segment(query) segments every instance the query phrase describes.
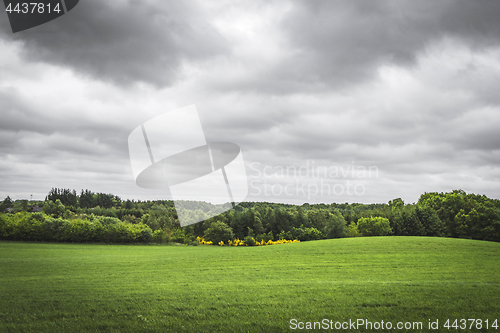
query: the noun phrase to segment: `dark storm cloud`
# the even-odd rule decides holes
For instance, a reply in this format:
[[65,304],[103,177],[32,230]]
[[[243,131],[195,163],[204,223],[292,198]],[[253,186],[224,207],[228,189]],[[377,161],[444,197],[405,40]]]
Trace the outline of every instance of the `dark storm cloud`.
[[431,132],[430,138],[435,141],[442,141],[449,142],[456,151],[466,150],[470,150],[490,152],[500,150],[500,133],[498,129],[500,122],[500,111],[497,107],[496,109],[479,110],[475,112],[471,112],[444,125],[440,131],[435,131]]
[[125,85],[140,81],[150,83],[156,86],[165,86],[173,84],[180,77],[179,68],[185,61],[201,61],[227,51],[227,43],[205,20],[192,1],[165,1],[155,4],[143,1],[106,1],[88,0],[81,1],[77,7],[67,14],[39,27],[14,34],[4,27],[4,31],[0,31],[2,38],[19,41],[24,45],[22,54],[27,60],[40,61],[71,68],[78,72],[103,80]]
[[375,75],[378,67],[384,64],[393,64],[407,66],[413,65],[418,54],[425,51],[426,47],[446,37],[457,38],[476,48],[482,48],[500,45],[500,2],[495,0],[477,1],[456,0],[440,1],[328,1],[296,1],[294,7],[282,22],[282,27],[286,34],[292,56],[271,71],[275,85],[292,89],[304,89],[308,86],[320,89],[325,86],[341,87],[369,79]]
[[[128,193],[130,198],[150,198],[151,192],[142,192],[135,186],[128,156],[127,138],[131,130],[154,116],[192,103],[196,103],[207,140],[233,142],[239,145],[248,165],[260,165],[253,174],[267,166],[302,166],[313,160],[316,166],[378,166],[380,178],[367,179],[367,198],[341,198],[345,201],[381,202],[400,196],[415,200],[425,191],[453,189],[473,185],[483,193],[497,184],[500,155],[500,139],[497,128],[500,120],[498,87],[500,83],[500,1],[430,1],[291,1],[291,8],[267,2],[255,7],[253,2],[207,3],[205,12],[194,2],[114,1],[110,3],[85,0],[68,14],[44,26],[16,34],[7,29],[0,33],[0,91],[0,181],[4,195],[21,191],[17,186],[25,181],[24,189],[30,189],[31,184],[46,184],[39,192],[45,194],[52,186],[82,188],[119,194]],[[297,194],[297,198],[277,197],[276,201],[312,201]],[[142,81],[155,85],[127,85]],[[325,197],[322,201],[337,201],[338,197]]]

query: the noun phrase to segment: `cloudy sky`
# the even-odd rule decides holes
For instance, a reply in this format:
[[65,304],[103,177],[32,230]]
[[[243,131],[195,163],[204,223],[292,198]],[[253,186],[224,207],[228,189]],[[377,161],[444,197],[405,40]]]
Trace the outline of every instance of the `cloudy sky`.
[[382,203],[401,196],[405,202],[416,202],[421,193],[459,189],[500,199],[500,2],[496,0],[388,1],[293,1],[227,0],[221,1],[109,0],[83,0],[68,14],[41,26],[13,34],[5,11],[0,16],[0,200],[5,197],[43,199],[52,187],[110,193],[131,199],[170,199],[165,191],[141,189],[135,183],[129,158],[128,135],[139,125],[166,112],[195,103],[208,141],[228,141],[240,145],[246,165],[249,188],[248,200],[296,203],[343,202]]

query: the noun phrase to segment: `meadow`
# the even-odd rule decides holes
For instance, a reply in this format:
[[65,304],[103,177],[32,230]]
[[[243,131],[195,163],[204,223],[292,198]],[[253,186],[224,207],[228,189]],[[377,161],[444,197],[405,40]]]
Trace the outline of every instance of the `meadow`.
[[[473,328],[465,331],[500,331],[494,328],[485,329],[485,319],[491,325],[495,319],[500,319],[500,243],[460,239],[423,237],[391,237],[346,238],[257,247],[161,245],[119,245],[0,242],[0,332],[270,332],[297,331],[299,323],[329,321],[333,323],[361,319],[376,322],[423,322],[423,331],[428,331],[428,323],[439,320],[439,331],[463,331],[443,328],[446,319],[483,319],[482,329]],[[362,328],[341,330],[348,332],[369,332],[373,330]],[[419,332],[421,330],[374,330],[373,331]],[[297,329],[291,330],[292,318]]]

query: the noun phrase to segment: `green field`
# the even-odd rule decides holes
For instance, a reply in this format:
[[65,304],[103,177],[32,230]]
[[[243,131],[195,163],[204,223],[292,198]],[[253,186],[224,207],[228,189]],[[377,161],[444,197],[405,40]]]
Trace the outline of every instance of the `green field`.
[[[179,332],[258,332],[291,331],[290,320],[295,318],[299,322],[312,322],[326,319],[341,322],[365,318],[373,322],[422,322],[425,332],[429,321],[439,319],[440,332],[446,319],[488,319],[490,324],[500,316],[500,243],[458,239],[415,237],[359,237],[258,247],[48,244],[11,242],[0,242],[0,332]],[[355,332],[368,332],[372,330],[361,327]],[[468,332],[480,331],[474,328]]]

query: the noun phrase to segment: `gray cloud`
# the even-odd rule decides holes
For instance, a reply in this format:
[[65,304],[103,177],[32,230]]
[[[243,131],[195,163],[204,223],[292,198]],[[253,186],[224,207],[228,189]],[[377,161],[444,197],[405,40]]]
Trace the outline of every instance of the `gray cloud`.
[[[89,0],[82,3],[67,15],[42,27],[17,34],[0,32],[0,79],[0,181],[3,185],[0,194],[26,195],[34,185],[41,194],[54,186],[92,189],[137,199],[163,198],[166,193],[143,191],[134,185],[128,158],[127,138],[129,133],[143,122],[170,110],[196,102],[207,140],[237,142],[247,163],[260,163],[260,170],[267,166],[300,167],[313,160],[316,166],[377,166],[380,172],[377,178],[356,179],[367,187],[364,197],[328,196],[309,198],[305,196],[256,195],[252,199],[285,202],[385,202],[399,196],[410,202],[426,191],[446,191],[458,188],[498,197],[500,137],[497,128],[499,123],[500,45],[499,3],[495,1],[290,1],[290,7],[242,1],[225,6],[219,3],[171,2],[166,3],[129,1],[104,3]],[[284,186],[297,179],[287,178],[272,180]],[[328,179],[341,184],[346,179]]]
[[[16,185],[33,182],[44,183],[47,189],[53,185],[45,183],[73,179],[85,179],[91,182],[95,182],[102,177],[108,181],[112,179],[115,174],[121,175],[121,181],[128,179],[129,167],[127,143],[128,132],[127,128],[115,123],[110,124],[91,120],[79,121],[70,117],[61,117],[51,105],[44,105],[40,111],[40,105],[35,101],[31,101],[14,89],[0,90],[0,113],[2,120],[0,124],[0,156],[2,156],[0,179],[5,192],[8,188],[15,189]],[[91,178],[87,179],[88,174],[92,174]]]
[[482,1],[448,0],[436,2],[428,1],[369,1],[318,1],[298,0],[292,1],[293,7],[278,23],[285,40],[279,45],[288,52],[279,63],[275,63],[255,69],[254,74],[228,83],[218,82],[223,89],[229,89],[268,92],[282,94],[327,91],[331,89],[343,90],[356,84],[376,78],[377,70],[381,65],[388,64],[406,66],[415,66],[417,57],[426,52],[427,48],[445,38],[456,38],[476,49],[483,49],[500,45],[500,2],[493,0]]
[[335,85],[359,81],[371,77],[378,66],[385,63],[408,65],[414,64],[417,55],[433,42],[448,36],[464,39],[468,43],[482,47],[498,45],[500,41],[500,3],[493,1],[472,2],[468,1],[445,1],[437,2],[409,1],[359,1],[355,2],[335,1],[298,1],[296,7],[283,23],[289,35],[291,46],[301,51],[293,60],[302,69],[299,77],[312,82],[317,80],[329,82]]
[[42,26],[15,34],[5,29],[1,34],[2,38],[21,42],[23,46],[23,56],[30,61],[41,61],[55,65],[68,67],[80,73],[122,85],[129,85],[136,82],[146,82],[160,87],[171,85],[181,77],[181,67],[184,61],[201,61],[228,51],[228,44],[213,27],[207,23],[193,1],[166,1],[159,3],[139,1],[103,1],[88,0],[81,1],[77,7],[67,14]]

